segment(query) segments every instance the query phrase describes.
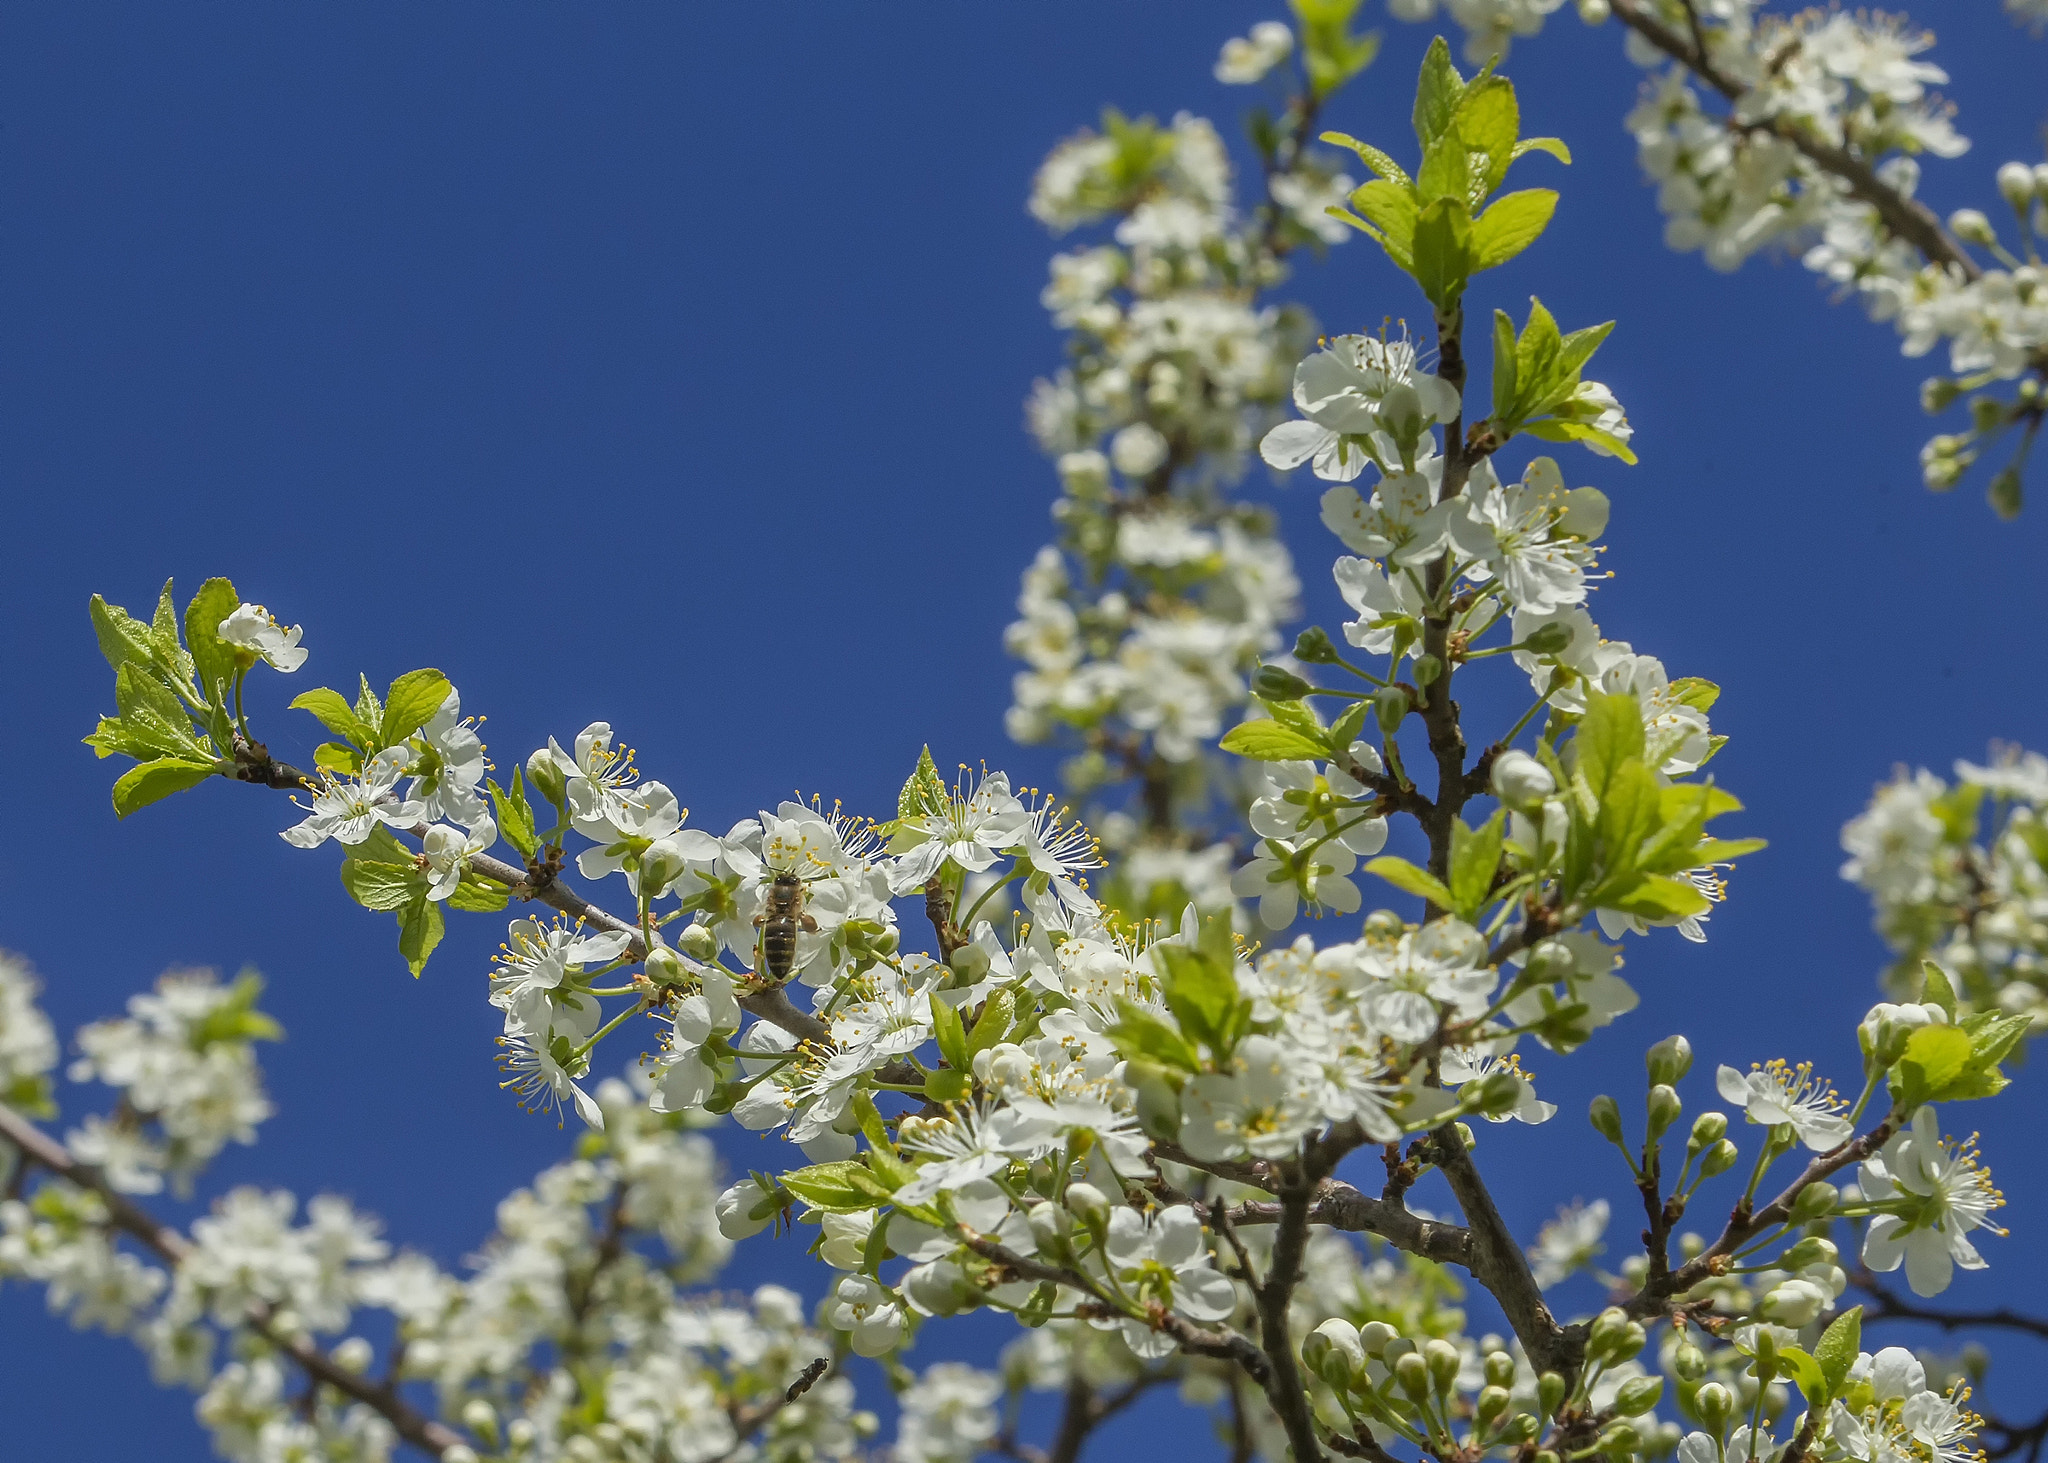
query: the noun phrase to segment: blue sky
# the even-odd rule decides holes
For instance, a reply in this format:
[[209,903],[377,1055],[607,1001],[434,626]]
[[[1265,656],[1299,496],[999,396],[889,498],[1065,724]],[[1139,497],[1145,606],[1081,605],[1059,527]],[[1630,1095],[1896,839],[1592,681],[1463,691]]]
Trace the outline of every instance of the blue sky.
[[[345,901],[327,859],[284,846],[278,800],[219,784],[115,824],[107,769],[77,743],[113,698],[84,617],[90,592],[135,606],[219,572],[307,630],[308,669],[259,692],[259,728],[286,754],[311,749],[311,721],[281,711],[290,689],[439,665],[483,713],[499,762],[604,717],[713,829],[800,788],[880,811],[926,740],[942,763],[985,759],[1044,782],[1054,759],[1006,745],[1001,634],[1023,565],[1048,534],[1053,477],[1021,429],[1021,397],[1061,350],[1036,301],[1050,245],[1022,207],[1036,161],[1103,106],[1234,119],[1245,98],[1209,79],[1217,44],[1270,11],[1248,6],[172,6],[10,7],[0,68],[0,340],[5,726],[2,942],[35,960],[63,1029],[110,1012],[168,965],[258,966],[291,1039],[268,1054],[278,1118],[215,1179],[342,1191],[387,1218],[390,1236],[454,1263],[488,1232],[496,1199],[562,1153],[573,1135],[517,1112],[497,1090],[481,979],[496,921],[466,920],[415,984],[392,954],[389,922]],[[1793,264],[1759,261],[1730,279],[1667,251],[1620,122],[1638,83],[1613,30],[1591,35],[1566,16],[1512,58],[1527,130],[1563,135],[1577,156],[1553,230],[1471,302],[1521,311],[1536,291],[1567,325],[1617,318],[1598,370],[1630,408],[1643,465],[1573,464],[1614,499],[1603,628],[1725,687],[1714,725],[1734,738],[1716,766],[1772,849],[1745,865],[1704,949],[1662,940],[1631,951],[1643,1009],[1571,1062],[1534,1061],[1560,1120],[1480,1153],[1523,1233],[1573,1196],[1627,1198],[1579,1118],[1591,1091],[1637,1092],[1641,1047],[1679,1028],[1701,1049],[1695,1108],[1716,1061],[1812,1056],[1846,1077],[1881,955],[1861,896],[1837,880],[1836,831],[1896,761],[1933,764],[2043,734],[2044,509],[2000,525],[1971,486],[1942,499],[1917,484],[1919,364]],[[19,1456],[206,1458],[185,1394],[155,1392],[127,1343],[71,1334],[17,1287],[0,1292],[0,1408]],[[1926,185],[1938,208],[1990,201],[1997,162],[2039,156],[2041,50],[1982,0],[1933,15],[1974,152]],[[2048,1303],[2037,1240],[2048,1171],[2032,1140],[2045,1100],[2030,1081],[1954,1122],[1982,1126],[2015,1226],[1952,1301]],[[1305,267],[1297,289],[1332,330],[1417,311],[1409,286],[1361,243]],[[1330,112],[1333,127],[1401,144],[1423,30],[1389,23],[1386,55]],[[1318,619],[1339,618],[1312,490],[1249,485],[1279,503]],[[745,1247],[732,1279],[820,1277],[767,1241]],[[2040,1398],[2040,1354],[2016,1351],[2001,1370]]]

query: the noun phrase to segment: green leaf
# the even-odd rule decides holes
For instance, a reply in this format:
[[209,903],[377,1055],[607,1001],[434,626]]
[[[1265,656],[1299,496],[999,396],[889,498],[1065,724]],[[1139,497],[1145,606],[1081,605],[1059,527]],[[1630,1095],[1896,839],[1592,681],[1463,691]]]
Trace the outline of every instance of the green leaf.
[[153,748],[158,755],[182,756],[189,760],[210,762],[213,753],[199,741],[192,728],[186,706],[169,687],[148,668],[135,662],[126,662],[116,671],[116,700],[121,719],[129,735],[139,743]]
[[1379,856],[1362,865],[1365,871],[1376,875],[1406,892],[1423,897],[1438,907],[1448,910],[1456,907],[1456,901],[1450,890],[1432,874],[1404,859],[1393,856]]
[[1651,920],[1682,918],[1703,913],[1711,908],[1710,902],[1690,882],[1654,874],[1640,880],[1624,894],[1596,899],[1600,905]]
[[[1178,944],[1154,945],[1155,957],[1165,966],[1164,996],[1183,1033],[1207,1046],[1220,1062],[1228,1057],[1250,1006],[1238,991],[1235,975],[1235,955],[1228,943],[1227,921],[1212,919],[1204,929],[1203,947],[1193,948]],[[1212,932],[1219,927],[1224,931],[1224,949],[1216,949]]]
[[969,1074],[961,1070],[952,1068],[941,1068],[929,1072],[924,1083],[924,1094],[928,1101],[943,1103],[960,1102],[970,1096],[972,1091],[972,1080]]
[[1454,133],[1468,150],[1483,156],[1474,158],[1480,186],[1474,207],[1500,186],[1512,161],[1519,130],[1519,110],[1512,84],[1504,77],[1489,75],[1475,79],[1467,88],[1455,118]]
[[1149,1010],[1120,997],[1117,1004],[1121,1019],[1107,1033],[1118,1051],[1127,1058],[1150,1060],[1160,1065],[1192,1073],[1201,1070],[1200,1058],[1180,1032]]
[[319,745],[315,750],[313,761],[316,768],[343,776],[355,776],[360,773],[363,763],[362,755],[356,747],[345,743],[327,742]]
[[111,668],[117,671],[122,664],[133,661],[147,666],[154,657],[154,647],[148,626],[134,619],[121,607],[110,605],[95,593],[89,603],[89,611],[98,643]]
[[1015,997],[1010,991],[1000,990],[991,994],[985,1003],[980,1016],[967,1036],[967,1048],[970,1060],[975,1055],[1000,1043],[1009,1032],[1015,1013]]
[[1522,252],[1543,233],[1554,212],[1559,195],[1550,190],[1535,189],[1520,191],[1502,196],[1474,221],[1472,229],[1473,272],[1498,267]]
[[1451,834],[1448,887],[1453,900],[1451,907],[1460,918],[1472,924],[1487,903],[1500,862],[1505,835],[1506,811],[1502,809],[1497,811],[1477,830],[1470,829],[1460,820],[1454,819]]
[[379,733],[384,717],[384,708],[369,683],[366,675],[359,675],[359,694],[353,708],[354,714],[369,733],[367,749],[372,750],[381,748],[385,743],[380,740]]
[[1975,1046],[1969,1034],[1953,1026],[1925,1026],[1911,1033],[1903,1054],[1888,1076],[1896,1100],[1901,1106],[1913,1107],[1948,1096],[1946,1090],[1969,1071]]
[[1615,322],[1611,321],[1574,331],[1562,337],[1558,357],[1563,376],[1562,390],[1565,394],[1576,389],[1580,372],[1614,328]]
[[1451,128],[1464,93],[1464,81],[1451,61],[1447,42],[1440,35],[1431,41],[1421,68],[1413,112],[1413,123],[1419,145],[1426,150],[1432,142]]
[[1643,843],[1659,830],[1662,820],[1660,789],[1654,776],[1642,762],[1630,758],[1614,770],[1602,797],[1597,827],[1606,847],[1609,873],[1629,872],[1637,867]]
[[1325,143],[1350,149],[1380,178],[1406,189],[1413,185],[1409,176],[1391,156],[1383,151],[1346,134],[1326,131],[1319,139]]
[[1368,699],[1352,703],[1337,719],[1329,729],[1327,736],[1328,745],[1334,752],[1345,753],[1359,737],[1373,708],[1373,703]]
[[1939,1006],[1952,1022],[1957,1018],[1957,1001],[1953,987],[1941,967],[1931,960],[1922,960],[1923,988],[1920,998],[1922,1003],[1930,1003]]
[[1455,134],[1437,138],[1426,149],[1414,185],[1417,201],[1424,207],[1440,199],[1451,199],[1463,204],[1467,203],[1470,183],[1468,153]]
[[1268,718],[1241,723],[1221,738],[1221,750],[1256,760],[1267,761],[1290,761],[1322,758],[1328,755],[1328,748],[1320,742]]
[[847,1213],[876,1207],[890,1198],[894,1189],[881,1183],[860,1159],[847,1159],[805,1167],[782,1175],[779,1182],[793,1196],[813,1209],[831,1213]]
[[1537,298],[1532,296],[1529,315],[1518,339],[1516,351],[1517,414],[1524,418],[1535,416],[1551,404],[1561,374],[1559,360],[1563,347],[1563,340],[1553,317]]
[[936,814],[946,806],[947,794],[945,785],[938,773],[927,744],[922,749],[914,770],[903,786],[899,795],[898,818],[904,821]]
[[155,658],[166,673],[182,681],[190,682],[192,673],[192,659],[181,643],[178,618],[175,607],[173,581],[167,579],[162,589],[149,632]]
[[1520,424],[1516,409],[1517,389],[1516,336],[1512,320],[1504,311],[1495,310],[1494,315],[1492,386],[1493,408],[1493,426],[1503,441]]
[[260,1040],[273,1041],[282,1039],[284,1032],[280,1024],[254,1006],[263,988],[263,979],[255,971],[244,971],[232,984],[225,999],[217,1004],[188,1031],[188,1041],[200,1051],[217,1044]]
[[1840,1393],[1860,1351],[1860,1333],[1863,1307],[1859,1305],[1839,1315],[1827,1328],[1814,1349],[1814,1358],[1822,1375],[1825,1390],[1822,1398],[1808,1397],[1811,1406],[1822,1406]]
[[330,731],[347,739],[364,749],[371,749],[375,741],[374,730],[364,722],[341,694],[326,686],[300,693],[289,704],[290,708],[310,712]]
[[1791,1376],[1812,1409],[1825,1406],[1827,1389],[1822,1367],[1814,1357],[1798,1347],[1785,1346],[1779,1349],[1780,1367]]
[[340,878],[351,897],[364,907],[375,910],[398,911],[426,898],[429,879],[412,864],[357,857],[345,858],[340,867]]
[[1547,417],[1522,429],[1544,440],[1561,442],[1576,441],[1594,445],[1631,466],[1638,464],[1638,459],[1627,443],[1607,432],[1585,423]]
[[235,652],[219,635],[217,626],[237,608],[241,601],[230,580],[218,577],[207,580],[188,604],[184,616],[185,638],[192,658],[200,692],[212,703],[225,709],[232,702],[223,686],[231,686],[240,668]]
[[1473,269],[1471,249],[1472,222],[1463,199],[1440,198],[1422,208],[1416,220],[1412,274],[1427,297],[1440,311],[1449,311],[1459,302]]
[[400,931],[399,948],[413,977],[419,978],[429,957],[442,938],[444,931],[443,915],[439,905],[422,895],[399,913]]
[[448,908],[464,912],[494,913],[505,909],[509,903],[509,892],[504,885],[466,873],[446,901]]
[[934,1034],[942,1059],[956,1071],[965,1072],[970,1068],[971,1057],[967,1049],[966,1034],[959,1011],[934,991],[929,1004]]
[[173,757],[165,757],[143,762],[127,771],[114,785],[112,798],[117,817],[123,819],[143,807],[196,785],[218,771],[216,764]]
[[1396,265],[1406,272],[1413,272],[1415,234],[1420,207],[1412,187],[1405,183],[1397,184],[1383,180],[1372,180],[1352,192],[1349,202],[1366,223],[1365,230],[1378,240]]
[[1625,762],[1641,760],[1645,739],[1640,708],[1634,696],[1593,693],[1588,696],[1588,708],[1574,738],[1578,773],[1583,776],[1596,799],[1604,799],[1610,780]]
[[502,788],[493,780],[486,780],[500,834],[524,857],[530,859],[537,853],[539,846],[532,810],[524,794],[520,770],[516,765],[509,790]]
[[1682,677],[1669,681],[1668,692],[1678,702],[1702,711],[1710,710],[1718,699],[1721,690],[1717,684],[1699,677]]
[[1518,141],[1512,151],[1511,160],[1518,160],[1532,152],[1540,151],[1550,155],[1568,166],[1572,163],[1572,156],[1566,144],[1558,138],[1542,137]]
[[391,684],[385,702],[381,733],[382,744],[388,746],[400,744],[426,724],[441,709],[452,688],[446,676],[434,669],[420,669],[401,675]]

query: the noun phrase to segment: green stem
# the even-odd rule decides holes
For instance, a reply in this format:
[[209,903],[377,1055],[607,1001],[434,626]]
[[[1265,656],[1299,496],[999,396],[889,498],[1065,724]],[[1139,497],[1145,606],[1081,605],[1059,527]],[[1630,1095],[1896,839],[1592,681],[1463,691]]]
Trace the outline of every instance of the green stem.
[[585,1056],[606,1036],[642,1008],[636,1003],[623,1011],[617,1016],[600,1028],[587,1040],[573,1051],[570,1058],[572,1062]]

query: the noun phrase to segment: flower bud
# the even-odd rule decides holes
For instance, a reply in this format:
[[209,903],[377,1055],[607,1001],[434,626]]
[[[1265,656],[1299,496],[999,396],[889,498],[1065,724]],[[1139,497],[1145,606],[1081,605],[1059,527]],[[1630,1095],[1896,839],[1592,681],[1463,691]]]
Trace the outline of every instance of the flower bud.
[[691,977],[679,954],[666,946],[656,946],[648,952],[643,967],[646,978],[656,986],[679,986],[685,984]]
[[1541,1415],[1546,1418],[1553,1416],[1563,1401],[1567,1388],[1566,1380],[1562,1375],[1554,1372],[1546,1372],[1540,1375],[1538,1383],[1538,1396]]
[[1674,1088],[1668,1085],[1660,1084],[1650,1089],[1647,1104],[1648,1137],[1651,1142],[1657,1141],[1682,1113],[1682,1104]]
[[1553,621],[1538,627],[1520,642],[1520,648],[1536,655],[1555,655],[1569,647],[1573,639],[1573,631],[1568,625]]
[[1650,1080],[1654,1084],[1672,1085],[1686,1076],[1692,1064],[1693,1056],[1689,1041],[1682,1035],[1673,1035],[1655,1044],[1646,1052],[1646,1065]]
[[1507,1117],[1521,1104],[1525,1079],[1508,1070],[1498,1070],[1460,1091],[1460,1096],[1469,1110],[1489,1117]]
[[1388,1345],[1398,1339],[1398,1332],[1385,1322],[1370,1322],[1360,1330],[1360,1341],[1366,1355],[1375,1359],[1382,1357]]
[[1629,1377],[1614,1394],[1614,1411],[1624,1417],[1640,1417],[1658,1404],[1656,1400],[1664,1395],[1664,1379],[1660,1377]]
[[1680,1342],[1673,1352],[1671,1366],[1672,1373],[1681,1381],[1699,1381],[1706,1375],[1707,1360],[1703,1351],[1688,1338]]
[[1512,1355],[1504,1351],[1495,1351],[1487,1354],[1484,1360],[1484,1375],[1486,1384],[1503,1387],[1512,1387],[1516,1370]]
[[1589,1120],[1596,1132],[1618,1146],[1624,1144],[1618,1106],[1613,1096],[1603,1094],[1595,1097],[1589,1107]]
[[478,1397],[469,1400],[462,1409],[460,1416],[464,1426],[479,1436],[488,1444],[495,1444],[498,1435],[499,1419],[495,1408],[485,1399]]
[[1323,664],[1334,663],[1339,659],[1338,654],[1328,634],[1320,627],[1313,626],[1299,633],[1293,651],[1295,659],[1307,664]]
[[1697,1389],[1693,1399],[1693,1410],[1712,1432],[1719,1433],[1724,1429],[1733,1410],[1733,1398],[1728,1388],[1719,1382],[1706,1382]]
[[1555,777],[1542,762],[1526,752],[1511,748],[1501,753],[1494,761],[1491,771],[1491,786],[1497,798],[1512,809],[1526,810],[1540,803],[1556,791]]
[[2011,520],[2018,516],[2023,507],[2023,486],[2020,472],[2016,466],[2009,466],[1994,475],[1987,489],[1987,501],[2000,518]]
[[1289,701],[1298,700],[1313,689],[1311,683],[1279,665],[1260,665],[1252,678],[1252,692],[1263,699],[1271,701]]
[[1822,1236],[1809,1235],[1787,1250],[1776,1262],[1780,1267],[1789,1270],[1800,1270],[1815,1265],[1833,1266],[1839,1263],[1839,1249],[1832,1241]]
[[1611,0],[1577,0],[1577,11],[1582,22],[1590,26],[1599,26],[1611,17]]
[[361,1337],[352,1336],[345,1339],[332,1349],[331,1357],[341,1368],[352,1373],[360,1374],[367,1370],[374,1359],[374,1351],[369,1341]]
[[676,938],[676,944],[683,954],[701,962],[710,962],[717,955],[718,943],[716,936],[705,923],[693,922],[682,930]]
[[1626,1312],[1619,1307],[1610,1306],[1597,1315],[1592,1325],[1588,1340],[1589,1355],[1594,1349],[1604,1352],[1625,1334],[1630,1322]]
[[1724,1138],[1720,1140],[1707,1149],[1701,1159],[1701,1175],[1706,1178],[1714,1177],[1726,1171],[1736,1163],[1740,1156],[1738,1149],[1734,1143]]
[[1759,1381],[1767,1383],[1777,1375],[1779,1368],[1779,1350],[1776,1335],[1766,1326],[1756,1328],[1752,1369]]
[[1537,943],[1531,951],[1525,969],[1526,976],[1533,983],[1552,984],[1571,980],[1576,974],[1576,960],[1569,946],[1558,940],[1547,939]]
[[1475,1401],[1475,1416],[1482,1429],[1490,1428],[1496,1420],[1505,1414],[1511,1404],[1511,1395],[1504,1386],[1488,1384],[1479,1392]]
[[2033,196],[2035,189],[2034,169],[2019,161],[2010,161],[2000,166],[1996,174],[1997,190],[2014,209],[2023,209]]
[[530,755],[525,765],[527,782],[544,796],[549,803],[559,808],[564,805],[566,797],[566,780],[550,749],[538,749]]
[[1415,658],[1413,665],[1413,677],[1418,686],[1427,688],[1443,675],[1444,665],[1441,659],[1431,654],[1425,654]]
[[1796,1278],[1780,1283],[1765,1294],[1756,1311],[1758,1318],[1770,1323],[1798,1328],[1815,1320],[1828,1305],[1832,1298],[1825,1290],[1810,1280]]
[[1363,933],[1366,939],[1374,941],[1392,941],[1398,939],[1404,929],[1404,924],[1400,917],[1392,911],[1380,908],[1367,917],[1363,926]]
[[1440,1393],[1448,1392],[1459,1371],[1461,1359],[1458,1348],[1450,1342],[1441,1338],[1432,1338],[1423,1349],[1434,1388]]
[[[1503,1446],[1514,1447],[1533,1441],[1541,1430],[1541,1422],[1532,1414],[1523,1411],[1508,1419],[1500,1431],[1497,1441]],[[1546,1456],[1556,1459],[1554,1453]]]
[[1949,214],[1948,225],[1950,232],[1963,241],[1987,247],[1996,244],[1996,236],[1986,215],[1975,208],[1960,208]]
[[1791,1206],[1790,1222],[1794,1224],[1809,1223],[1832,1213],[1840,1198],[1839,1190],[1833,1184],[1823,1181],[1815,1181],[1802,1188]]
[[1092,1231],[1098,1231],[1108,1225],[1112,1207],[1107,1197],[1094,1185],[1084,1182],[1074,1182],[1067,1187],[1064,1198],[1067,1209]]
[[1595,1448],[1614,1459],[1627,1459],[1642,1449],[1642,1438],[1637,1429],[1629,1423],[1618,1421],[1609,1425],[1595,1440]]
[[1410,705],[1408,693],[1398,686],[1389,686],[1376,691],[1372,698],[1375,716],[1384,733],[1396,733],[1408,713]]
[[987,951],[978,944],[968,944],[955,949],[948,959],[948,964],[963,985],[971,985],[985,976],[990,967],[990,957]]
[[1921,401],[1924,412],[1933,415],[1947,409],[1962,392],[1962,384],[1952,378],[1934,377],[1923,382],[1921,389]]
[[1358,1329],[1342,1317],[1332,1317],[1322,1322],[1303,1340],[1302,1359],[1309,1369],[1340,1390],[1347,1388],[1354,1377],[1363,1373],[1366,1363]]
[[641,891],[650,898],[664,894],[686,871],[688,865],[680,845],[674,838],[663,838],[654,841],[640,856],[638,874]]
[[1429,1395],[1429,1366],[1422,1354],[1412,1351],[1399,1357],[1393,1365],[1394,1378],[1401,1389],[1417,1406],[1424,1406]]
[[1048,1201],[1040,1201],[1027,1212],[1027,1220],[1034,1243],[1041,1254],[1056,1259],[1062,1259],[1071,1253],[1073,1217],[1064,1209]]
[[955,1261],[942,1259],[919,1264],[904,1274],[900,1284],[901,1293],[914,1311],[927,1316],[951,1316],[976,1306],[982,1293]]
[[1931,1004],[1880,1002],[1872,1007],[1859,1024],[1858,1040],[1869,1067],[1876,1070],[1888,1069],[1903,1056],[1906,1043],[1914,1031],[1931,1024],[1946,1024],[1946,1015],[1940,1006]]
[[1688,1156],[1693,1155],[1719,1141],[1725,1136],[1728,1124],[1726,1115],[1717,1111],[1709,1111],[1700,1115],[1694,1122],[1688,1145]]

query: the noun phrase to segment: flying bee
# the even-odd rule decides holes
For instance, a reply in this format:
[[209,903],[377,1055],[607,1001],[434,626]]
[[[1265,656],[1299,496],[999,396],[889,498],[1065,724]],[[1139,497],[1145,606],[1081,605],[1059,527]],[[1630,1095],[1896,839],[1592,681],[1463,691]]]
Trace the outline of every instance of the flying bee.
[[759,932],[760,963],[777,983],[786,982],[794,972],[799,931],[814,934],[818,928],[816,921],[805,912],[806,883],[798,874],[785,870],[777,873],[769,889],[764,912],[752,921]]

